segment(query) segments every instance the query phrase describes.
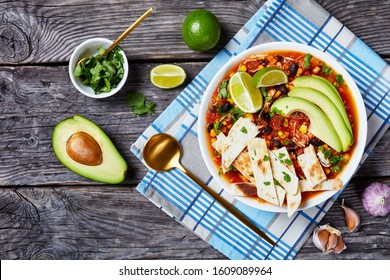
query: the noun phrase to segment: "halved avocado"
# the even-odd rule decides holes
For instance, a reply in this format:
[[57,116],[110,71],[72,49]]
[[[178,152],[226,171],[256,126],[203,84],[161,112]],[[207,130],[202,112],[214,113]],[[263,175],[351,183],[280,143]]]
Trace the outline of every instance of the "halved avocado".
[[334,104],[337,108],[341,115],[343,119],[345,124],[350,132],[352,134],[352,128],[347,115],[343,101],[338,92],[336,88],[326,79],[319,76],[314,75],[310,76],[303,76],[299,77],[292,82],[295,87],[307,87],[312,88],[321,92],[327,96]]
[[310,124],[307,130],[337,151],[340,152],[342,149],[342,145],[339,137],[335,129],[331,123],[328,117],[314,104],[302,98],[296,97],[284,97],[286,98],[281,98],[275,101],[271,107],[271,111],[275,112],[280,112],[287,116],[294,112],[301,112],[307,115],[310,119]]
[[72,117],[64,120],[57,124],[54,129],[52,135],[52,144],[54,152],[61,163],[74,172],[87,178],[109,184],[117,184],[123,182],[127,171],[127,164],[110,139],[100,127],[88,119],[79,115],[75,115]]
[[345,124],[341,115],[332,101],[325,95],[321,92],[310,88],[304,88],[296,87],[288,93],[289,96],[302,98],[313,103],[319,107],[326,115],[335,129],[342,143],[343,151],[347,151],[352,143],[353,143],[353,139],[352,135]]

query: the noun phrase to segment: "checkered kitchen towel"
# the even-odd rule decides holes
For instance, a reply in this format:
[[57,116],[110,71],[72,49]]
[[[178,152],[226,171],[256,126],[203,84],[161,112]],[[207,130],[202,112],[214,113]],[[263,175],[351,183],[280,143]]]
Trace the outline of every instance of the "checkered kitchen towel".
[[277,246],[273,247],[259,237],[229,213],[191,180],[178,170],[162,173],[149,171],[136,189],[168,214],[231,259],[292,259],[330,208],[339,193],[325,202],[315,207],[297,212],[289,219],[285,213],[274,213],[255,209],[237,201],[218,185],[208,171],[201,157],[198,145],[196,128],[198,105],[209,82],[218,70],[234,55],[248,48],[261,43],[276,41],[293,41],[313,46],[331,55],[342,64],[355,80],[363,96],[367,111],[368,121],[368,134],[367,145],[362,162],[365,160],[389,126],[390,98],[390,68],[386,63],[343,25],[315,2],[310,0],[268,0],[226,46],[193,80],[172,103],[150,126],[131,147],[131,151],[142,160],[142,148],[147,139],[157,133],[164,132],[174,135],[182,144],[184,153],[182,161],[183,165],[244,213],[276,242]]

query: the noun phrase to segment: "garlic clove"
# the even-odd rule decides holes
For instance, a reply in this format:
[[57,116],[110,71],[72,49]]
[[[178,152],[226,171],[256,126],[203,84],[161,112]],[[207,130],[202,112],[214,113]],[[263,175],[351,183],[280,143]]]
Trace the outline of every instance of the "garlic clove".
[[322,252],[327,253],[333,252],[338,254],[342,252],[346,247],[346,246],[343,240],[342,241],[341,232],[337,229],[332,227],[328,224],[317,227],[314,231],[313,234],[313,242],[316,247],[322,251]]
[[336,246],[337,246],[339,238],[338,237],[335,233],[331,233],[329,237],[328,242],[326,245],[326,251],[333,251]]
[[332,251],[337,254],[340,254],[344,249],[345,251],[346,247],[345,243],[339,235],[338,240],[338,242],[336,247],[334,247]]
[[342,207],[345,213],[346,227],[347,225],[348,230],[353,231],[360,225],[360,217],[358,213],[355,210],[344,205],[344,199],[342,202],[341,208]]

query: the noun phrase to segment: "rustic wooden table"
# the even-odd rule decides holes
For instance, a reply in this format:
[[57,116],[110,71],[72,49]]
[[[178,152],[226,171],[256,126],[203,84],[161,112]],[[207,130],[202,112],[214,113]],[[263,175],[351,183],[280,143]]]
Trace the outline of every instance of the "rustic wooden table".
[[[188,72],[188,80],[194,77],[249,19],[264,2],[259,0],[221,1],[109,1],[66,0],[62,1],[46,0],[22,1],[0,1],[0,186],[0,259],[226,259],[223,255],[166,215],[134,189],[147,170],[129,150],[130,146],[186,85],[173,90],[160,90],[149,83],[149,70],[160,63],[176,63]],[[67,170],[55,157],[51,144],[51,134],[55,123],[74,114],[81,114],[96,122],[106,131],[128,163],[129,171],[124,184],[115,186],[100,184],[83,178]],[[360,196],[365,186],[374,181],[390,183],[390,132],[387,132],[341,196],[347,204],[357,210],[361,216],[362,224],[356,232],[343,235],[348,248],[340,255],[322,254],[309,238],[295,259],[390,259],[390,218],[373,218],[362,207]],[[133,21],[152,5],[156,11],[121,44],[130,62],[130,75],[123,90],[113,97],[103,100],[90,99],[78,93],[70,82],[67,65],[72,52],[77,45],[88,38],[103,37],[114,39]],[[380,55],[390,62],[390,0],[337,0],[318,0],[320,4],[349,28]],[[217,47],[211,51],[201,53],[192,51],[186,47],[181,38],[181,26],[186,14],[194,8],[205,8],[216,14],[222,25],[222,37]],[[156,103],[156,113],[151,116],[137,117],[132,113],[125,100],[126,92],[139,91]],[[338,200],[321,222],[346,230],[342,209]]]

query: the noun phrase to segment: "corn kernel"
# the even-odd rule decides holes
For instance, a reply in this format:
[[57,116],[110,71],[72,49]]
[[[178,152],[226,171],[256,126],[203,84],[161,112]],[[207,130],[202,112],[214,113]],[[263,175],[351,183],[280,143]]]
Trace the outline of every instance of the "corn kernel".
[[281,91],[279,89],[274,96],[276,98],[277,98],[281,95]]
[[317,66],[312,70],[313,74],[316,74],[321,70],[320,67]]
[[302,68],[298,68],[296,76],[298,77],[302,74],[303,70]]
[[299,129],[300,132],[304,134],[306,134],[308,130],[308,129],[307,125],[303,124],[302,124]]
[[229,124],[228,126],[227,124],[227,129],[231,129],[232,125],[233,124]]
[[247,70],[247,67],[245,65],[241,65],[239,68],[239,71],[244,72],[248,71]]
[[234,104],[234,102],[232,98],[228,98],[228,102],[231,104]]
[[227,123],[224,119],[224,121],[222,121],[222,123],[225,127],[227,124]]
[[226,133],[227,129],[225,126],[220,129],[222,131],[220,132]]
[[249,113],[246,113],[245,116],[245,118],[248,118],[252,121],[250,122],[254,122],[254,119],[253,114]]
[[215,100],[217,103],[220,99],[221,98],[217,95],[215,99]]
[[288,127],[289,126],[289,122],[287,118],[285,118],[283,124],[284,127]]
[[286,136],[282,131],[278,131],[278,136],[283,139],[287,137]]
[[258,68],[259,70],[264,68],[264,66],[263,65],[259,65]]
[[324,168],[325,173],[328,174],[330,173],[330,169],[328,168]]
[[210,134],[211,137],[215,137],[216,135],[216,133],[214,129],[211,129]]
[[343,157],[346,161],[349,161],[351,157],[350,154],[344,154]]
[[324,144],[323,146],[326,151],[329,147],[327,144]]

